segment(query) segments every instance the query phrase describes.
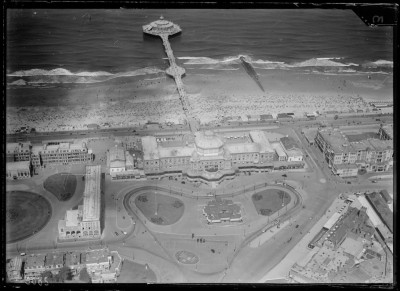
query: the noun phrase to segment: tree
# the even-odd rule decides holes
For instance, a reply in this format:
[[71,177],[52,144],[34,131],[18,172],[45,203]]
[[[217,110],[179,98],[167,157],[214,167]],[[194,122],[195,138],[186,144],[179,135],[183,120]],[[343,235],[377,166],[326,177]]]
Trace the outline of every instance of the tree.
[[80,280],[86,283],[91,283],[91,278],[87,271],[87,268],[86,267],[84,268],[80,271],[79,277],[79,281]]
[[72,279],[72,275],[71,270],[68,266],[64,266],[60,269],[59,276],[60,279],[63,283],[66,280],[70,280]]

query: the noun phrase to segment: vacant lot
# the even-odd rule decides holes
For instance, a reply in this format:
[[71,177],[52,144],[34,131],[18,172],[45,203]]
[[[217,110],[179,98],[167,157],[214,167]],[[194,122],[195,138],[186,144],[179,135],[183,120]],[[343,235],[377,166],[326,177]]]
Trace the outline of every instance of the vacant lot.
[[11,191],[6,193],[6,243],[11,243],[25,239],[40,231],[47,223],[51,219],[52,210],[50,202],[43,197],[35,193],[22,191]]
[[148,266],[146,270],[146,266],[128,260],[124,260],[121,270],[120,275],[117,279],[117,283],[153,283],[157,281],[155,273],[154,273]]
[[271,215],[289,203],[291,199],[290,195],[286,191],[278,189],[267,189],[252,195],[252,200],[255,207],[258,213],[265,216],[269,216]]
[[143,194],[136,196],[135,203],[141,212],[145,215],[147,219],[156,224],[161,225],[169,225],[174,223],[178,221],[182,216],[184,212],[184,205],[182,201],[176,198],[171,197],[164,195],[152,192],[148,192]]
[[77,180],[75,175],[71,175],[67,173],[59,173],[48,177],[44,183],[44,188],[48,191],[56,196],[59,201],[67,201],[72,197],[75,192],[77,184]]

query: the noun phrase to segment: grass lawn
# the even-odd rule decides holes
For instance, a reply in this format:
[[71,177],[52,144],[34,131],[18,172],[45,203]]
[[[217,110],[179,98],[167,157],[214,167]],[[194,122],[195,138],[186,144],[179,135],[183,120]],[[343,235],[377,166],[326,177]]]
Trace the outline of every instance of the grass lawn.
[[[253,203],[257,210],[258,214],[267,216],[271,215],[277,211],[282,208],[290,202],[291,198],[289,194],[286,191],[278,189],[266,189],[266,190],[256,193],[252,195],[252,199]],[[283,206],[281,205],[283,201]]]
[[148,266],[147,271],[145,265],[142,265],[128,260],[124,260],[121,270],[120,275],[117,279],[117,283],[142,283],[155,282],[157,281],[155,273]]
[[135,199],[135,203],[141,212],[145,215],[147,219],[158,225],[169,225],[174,223],[178,221],[182,216],[184,212],[184,205],[182,201],[176,198],[152,192],[147,193],[138,195]]
[[372,138],[379,139],[379,135],[375,132],[364,132],[366,133],[356,134],[346,134],[347,138],[348,138],[349,142],[355,142],[363,140],[370,138]]
[[44,188],[48,191],[56,196],[59,201],[66,201],[70,199],[74,195],[76,188],[77,184],[77,180],[75,175],[70,175],[67,173],[59,173],[48,177],[44,183]]
[[47,223],[51,219],[52,209],[49,201],[40,195],[34,193],[22,191],[12,191],[6,193],[6,202],[7,200],[6,209],[6,243],[12,243],[27,238],[40,231]]

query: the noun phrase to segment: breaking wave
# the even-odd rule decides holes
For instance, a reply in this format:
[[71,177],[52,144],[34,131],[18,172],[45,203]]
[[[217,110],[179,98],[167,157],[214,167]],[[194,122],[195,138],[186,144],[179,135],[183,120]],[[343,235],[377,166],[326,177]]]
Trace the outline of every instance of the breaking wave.
[[[312,68],[312,67],[330,70],[337,67],[337,71],[343,73],[355,73],[364,68],[393,68],[393,61],[381,60],[373,62],[369,62],[361,65],[353,62],[345,62],[344,57],[331,57],[313,58],[298,62],[287,63],[280,61],[254,59],[248,55],[238,55],[236,56],[230,56],[219,59],[207,57],[192,57],[188,56],[182,57],[178,57],[179,60],[184,60],[183,64],[187,66],[199,66],[196,68],[204,68],[205,65],[209,69],[213,69],[217,70],[226,69],[237,69],[235,66],[241,64],[240,57],[243,57],[247,62],[251,63],[254,68],[261,69],[281,69]],[[382,71],[375,72],[376,73],[387,73]]]
[[162,73],[165,71],[155,67],[147,67],[132,71],[113,73],[104,71],[86,72],[86,71],[74,73],[64,68],[58,68],[51,70],[37,69],[33,69],[22,71],[18,71],[8,74],[7,77],[14,78],[18,77],[20,79],[11,81],[7,84],[20,86],[33,84],[52,84],[75,83],[83,84],[86,83],[93,83],[104,82],[113,79],[123,77],[132,77],[136,76]]

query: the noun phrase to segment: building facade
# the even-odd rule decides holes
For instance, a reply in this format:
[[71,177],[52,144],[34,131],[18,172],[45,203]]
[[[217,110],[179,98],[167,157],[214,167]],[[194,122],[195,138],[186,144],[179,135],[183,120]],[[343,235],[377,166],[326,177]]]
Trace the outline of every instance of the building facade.
[[100,164],[95,166],[86,166],[86,170],[85,187],[83,199],[83,205],[80,205],[76,210],[67,210],[64,220],[60,220],[58,224],[59,238],[61,240],[86,239],[93,239],[101,237],[101,227],[100,223],[101,207],[101,168]]
[[[369,139],[363,140],[356,142],[350,142],[344,133],[336,129],[322,129],[317,132],[315,140],[316,145],[318,146],[324,155],[329,167],[330,167],[335,174],[340,173],[344,174],[345,173],[353,173],[354,169],[354,165],[356,165],[358,169],[364,169],[369,172],[381,172],[389,170],[393,165],[393,144],[391,140]],[[347,165],[348,169],[344,166],[338,167],[335,165]]]
[[181,175],[192,181],[199,181],[207,183],[218,183],[225,179],[233,179],[239,171],[271,171],[274,167],[274,161],[279,160],[275,150],[270,143],[263,131],[251,131],[248,137],[248,141],[232,142],[228,142],[221,136],[209,131],[205,132],[196,132],[194,142],[188,143],[184,146],[174,147],[165,147],[157,143],[156,137],[148,136],[142,138],[143,154],[143,166],[144,172],[148,178],[157,177],[164,175]]
[[15,282],[17,282],[23,279],[22,259],[21,256],[17,256],[12,258],[6,263],[6,269],[7,277],[8,281]]
[[111,179],[114,181],[121,181],[128,180],[141,179],[145,177],[143,170],[138,170],[138,163],[134,156],[122,147],[116,146],[107,151],[107,167],[109,168]]
[[378,133],[380,137],[380,139],[385,140],[393,140],[393,124],[389,124],[387,125],[381,125],[379,129]]
[[31,165],[29,161],[21,161],[17,162],[7,162],[6,165],[6,179],[10,180],[25,179],[26,179],[31,177]]

